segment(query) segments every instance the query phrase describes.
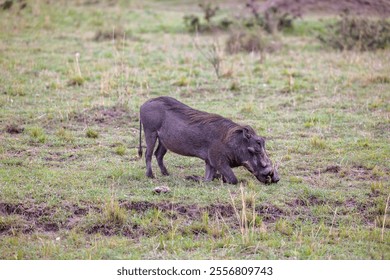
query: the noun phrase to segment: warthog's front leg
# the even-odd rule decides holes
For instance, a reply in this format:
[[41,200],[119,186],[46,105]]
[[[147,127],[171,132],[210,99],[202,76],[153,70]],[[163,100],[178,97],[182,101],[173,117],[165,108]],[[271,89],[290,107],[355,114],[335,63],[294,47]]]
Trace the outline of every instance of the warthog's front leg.
[[230,166],[226,164],[221,166],[217,169],[221,174],[223,178],[223,181],[230,184],[237,184],[238,182],[238,181]]
[[192,180],[198,182],[202,181],[207,182],[211,182],[213,179],[218,178],[218,174],[216,173],[216,169],[210,165],[211,164],[207,161],[206,160],[205,173],[205,177],[203,177],[196,175],[186,176],[187,181],[188,180]]

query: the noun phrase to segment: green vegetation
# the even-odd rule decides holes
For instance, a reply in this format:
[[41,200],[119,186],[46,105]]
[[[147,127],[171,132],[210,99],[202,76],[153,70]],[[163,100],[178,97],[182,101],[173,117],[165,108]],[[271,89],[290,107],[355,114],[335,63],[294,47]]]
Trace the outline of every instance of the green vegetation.
[[352,16],[344,13],[337,22],[329,25],[328,30],[325,36],[321,35],[319,38],[322,42],[333,48],[343,50],[374,51],[372,50],[383,49],[390,46],[390,21],[385,19],[375,20],[368,18]]
[[[294,20],[294,29],[277,34],[282,46],[275,52],[238,52],[230,55],[220,46],[230,38],[228,32],[206,33],[198,36],[187,32],[182,17],[189,12],[199,12],[198,5],[174,1],[102,1],[86,6],[83,1],[29,1],[22,10],[16,5],[0,13],[0,259],[316,259],[390,259],[389,177],[390,99],[390,49],[373,52],[341,51],[323,48],[317,37],[334,18],[320,20],[314,17]],[[162,95],[172,96],[193,107],[222,115],[253,127],[259,134],[267,138],[267,151],[279,167],[280,183],[272,185],[261,184],[242,167],[234,171],[242,183],[236,187],[218,182],[200,183],[184,180],[187,175],[203,175],[204,163],[198,159],[168,153],[165,161],[171,176],[162,176],[154,159],[155,180],[145,177],[144,159],[139,160],[137,154],[140,105],[147,100]],[[169,186],[170,192],[156,194],[153,190],[158,186]],[[228,9],[221,4],[219,12],[224,16]]]

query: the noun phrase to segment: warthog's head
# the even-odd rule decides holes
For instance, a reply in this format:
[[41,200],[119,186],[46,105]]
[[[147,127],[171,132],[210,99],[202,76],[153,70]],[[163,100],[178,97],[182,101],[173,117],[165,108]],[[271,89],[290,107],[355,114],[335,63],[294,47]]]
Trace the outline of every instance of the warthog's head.
[[255,135],[249,133],[244,136],[247,140],[247,152],[244,152],[242,164],[246,169],[250,172],[260,181],[267,184],[270,183],[277,183],[280,179],[276,166],[274,166],[272,162],[268,156],[265,149],[265,141],[262,137]]

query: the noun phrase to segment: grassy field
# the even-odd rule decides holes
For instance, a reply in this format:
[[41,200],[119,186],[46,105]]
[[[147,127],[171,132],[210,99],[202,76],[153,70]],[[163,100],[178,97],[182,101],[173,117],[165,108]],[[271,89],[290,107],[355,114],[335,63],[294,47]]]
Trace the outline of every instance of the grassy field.
[[[389,183],[390,169],[390,49],[371,52],[336,51],[323,47],[312,30],[321,30],[326,22],[313,17],[297,20],[295,31],[277,35],[284,46],[276,52],[261,54],[252,53],[222,54],[221,79],[217,78],[212,67],[199,50],[206,50],[217,43],[223,49],[228,34],[221,32],[196,36],[185,31],[183,15],[198,12],[195,4],[179,4],[173,1],[120,1],[115,5],[104,4],[82,5],[80,1],[58,1],[50,6],[44,1],[30,1],[25,9],[0,10],[0,259],[390,259],[390,217],[385,218],[390,187]],[[241,123],[250,125],[261,135],[267,138],[267,149],[272,159],[279,164],[280,183],[264,186],[243,168],[234,170],[242,185],[232,186],[221,182],[197,183],[185,180],[186,175],[205,173],[202,160],[167,153],[166,164],[172,176],[162,177],[153,159],[156,179],[146,179],[144,159],[137,160],[139,106],[147,100],[162,95],[171,96],[197,109],[217,113]],[[164,185],[170,187],[170,193],[154,194],[153,188]]]

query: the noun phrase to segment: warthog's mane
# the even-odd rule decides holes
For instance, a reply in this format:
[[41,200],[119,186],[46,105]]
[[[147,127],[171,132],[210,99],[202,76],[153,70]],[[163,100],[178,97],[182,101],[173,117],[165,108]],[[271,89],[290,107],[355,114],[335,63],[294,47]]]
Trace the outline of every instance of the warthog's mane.
[[206,112],[194,109],[184,104],[179,102],[174,99],[169,98],[165,98],[161,101],[163,101],[168,108],[168,109],[176,112],[181,114],[186,117],[189,125],[194,124],[204,125],[216,123],[219,129],[223,131],[223,135],[222,142],[228,142],[239,133],[245,132],[255,136],[256,134],[252,127],[245,125],[241,125],[236,123],[231,120],[220,115]]

